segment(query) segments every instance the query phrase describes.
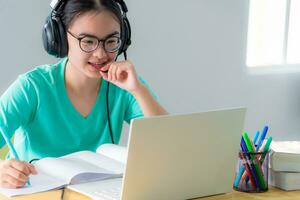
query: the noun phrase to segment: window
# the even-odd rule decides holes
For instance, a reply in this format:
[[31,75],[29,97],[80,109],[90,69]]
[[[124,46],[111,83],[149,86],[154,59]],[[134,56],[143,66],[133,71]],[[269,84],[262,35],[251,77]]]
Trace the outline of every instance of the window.
[[300,1],[298,0],[292,0],[290,10],[289,24],[290,24],[288,32],[289,37],[288,38],[288,43],[287,53],[288,51],[287,57],[287,61],[289,64],[293,64],[300,63]]
[[250,0],[249,15],[248,30],[247,53],[247,65],[250,67],[255,67],[273,65],[300,64],[300,0]]

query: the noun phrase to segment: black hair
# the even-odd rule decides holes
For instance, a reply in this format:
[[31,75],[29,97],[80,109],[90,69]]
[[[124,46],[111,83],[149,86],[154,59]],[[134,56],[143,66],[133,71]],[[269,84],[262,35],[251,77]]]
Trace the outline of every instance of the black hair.
[[109,11],[114,14],[116,18],[122,27],[122,15],[120,6],[113,0],[68,0],[59,12],[61,14],[61,18],[66,30],[70,27],[75,19],[79,16],[87,12],[94,12]]

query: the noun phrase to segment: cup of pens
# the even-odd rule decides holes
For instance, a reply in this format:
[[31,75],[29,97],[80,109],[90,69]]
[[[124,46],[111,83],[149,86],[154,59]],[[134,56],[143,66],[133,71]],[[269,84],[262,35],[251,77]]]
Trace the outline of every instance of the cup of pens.
[[241,142],[241,149],[238,155],[238,162],[236,174],[233,187],[235,190],[245,192],[264,192],[268,190],[269,161],[269,149],[272,138],[270,135],[266,141],[265,139],[266,133],[268,129],[267,125],[263,131],[260,138],[259,138],[258,142],[256,142],[259,132],[254,135],[253,142],[245,131],[242,135]]

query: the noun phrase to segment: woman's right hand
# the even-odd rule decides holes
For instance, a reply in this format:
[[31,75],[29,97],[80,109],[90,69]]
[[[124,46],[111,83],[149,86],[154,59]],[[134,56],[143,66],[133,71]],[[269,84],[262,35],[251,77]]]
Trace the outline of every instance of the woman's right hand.
[[37,174],[37,172],[35,168],[32,164],[26,162],[13,159],[9,159],[11,160],[4,160],[0,162],[0,187],[5,188],[16,188],[23,187],[26,183],[28,179],[30,174]]

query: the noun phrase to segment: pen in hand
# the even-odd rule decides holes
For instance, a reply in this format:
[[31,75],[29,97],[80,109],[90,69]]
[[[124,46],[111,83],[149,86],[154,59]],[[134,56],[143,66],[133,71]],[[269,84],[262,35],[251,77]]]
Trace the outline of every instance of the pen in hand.
[[[19,161],[20,160],[18,155],[14,147],[9,138],[1,128],[0,127],[0,131],[6,143],[7,144],[10,151],[15,160]],[[34,170],[29,169],[29,174],[28,174],[29,176],[30,172],[33,172],[35,174],[36,172],[34,168],[32,169]],[[28,177],[27,184],[29,186],[31,186],[31,183]],[[14,166],[18,164],[16,164],[12,164],[9,166],[14,167],[16,167]],[[14,163],[12,160],[11,163]]]

